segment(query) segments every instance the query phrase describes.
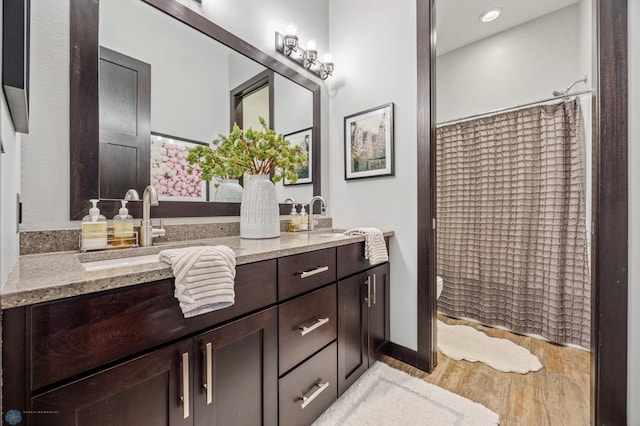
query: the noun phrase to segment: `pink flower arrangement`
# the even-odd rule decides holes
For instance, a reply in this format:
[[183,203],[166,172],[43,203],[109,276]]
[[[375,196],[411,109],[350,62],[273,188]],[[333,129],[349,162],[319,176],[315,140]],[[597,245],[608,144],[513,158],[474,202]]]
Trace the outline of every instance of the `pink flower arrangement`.
[[[189,165],[186,160],[189,149],[184,142],[173,140],[153,135],[151,139],[150,153],[151,161],[151,184],[156,188],[158,195],[199,199],[203,196],[201,176],[201,169],[198,165],[194,166]],[[192,174],[187,172],[188,168],[192,170]]]

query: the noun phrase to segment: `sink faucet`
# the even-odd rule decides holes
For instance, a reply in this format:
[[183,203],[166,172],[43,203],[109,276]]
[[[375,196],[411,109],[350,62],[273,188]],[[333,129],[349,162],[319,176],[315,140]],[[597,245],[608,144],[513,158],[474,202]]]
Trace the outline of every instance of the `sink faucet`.
[[314,218],[314,204],[317,200],[321,202],[321,214],[323,214],[324,213],[327,206],[326,200],[321,196],[315,196],[310,200],[309,205],[309,230],[314,230],[314,226],[318,220]]
[[164,228],[154,228],[151,221],[150,214],[150,206],[159,206],[158,196],[155,187],[150,185],[145,188],[143,195],[143,216],[140,228],[140,246],[143,247],[152,246],[154,238],[167,235]]
[[284,200],[285,205],[286,204],[289,203],[295,205],[297,204],[295,200],[295,199],[291,198],[293,197],[289,197]]

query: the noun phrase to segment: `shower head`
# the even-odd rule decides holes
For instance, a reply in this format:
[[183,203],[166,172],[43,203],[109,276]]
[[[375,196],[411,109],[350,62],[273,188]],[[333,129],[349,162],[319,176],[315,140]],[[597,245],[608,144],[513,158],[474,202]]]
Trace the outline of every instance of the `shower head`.
[[587,76],[583,76],[585,77],[574,82],[570,85],[563,91],[557,91],[557,90],[552,92],[553,96],[558,97],[562,96],[566,96],[569,92],[570,89],[575,85],[579,83],[584,83],[586,84],[588,80]]

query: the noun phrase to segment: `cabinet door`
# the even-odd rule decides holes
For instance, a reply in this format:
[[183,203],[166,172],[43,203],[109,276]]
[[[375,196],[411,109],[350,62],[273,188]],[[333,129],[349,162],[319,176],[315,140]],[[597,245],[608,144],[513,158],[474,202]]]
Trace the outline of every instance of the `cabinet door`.
[[368,273],[361,273],[345,279],[338,282],[338,395],[342,394],[368,367],[368,305],[366,299]]
[[27,423],[32,425],[85,426],[158,425],[192,425],[193,405],[187,395],[191,394],[192,340],[188,339],[168,346],[153,352],[32,398],[32,412]]
[[277,425],[277,385],[278,387],[276,308],[271,308],[220,327],[195,337],[194,342],[195,357],[194,380],[194,425]]
[[389,286],[390,268],[389,263],[385,263],[368,271],[370,279],[371,291],[371,305],[368,310],[369,318],[368,322],[369,326],[369,367],[385,353],[385,347],[389,340]]

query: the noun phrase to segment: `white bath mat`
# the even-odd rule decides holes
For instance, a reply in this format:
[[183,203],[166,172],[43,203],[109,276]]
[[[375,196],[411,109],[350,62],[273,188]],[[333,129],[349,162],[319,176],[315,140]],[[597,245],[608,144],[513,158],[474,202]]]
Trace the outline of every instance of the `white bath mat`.
[[447,357],[457,360],[466,360],[472,362],[482,362],[499,371],[525,374],[531,371],[538,371],[543,367],[538,358],[525,348],[505,339],[491,337],[469,326],[459,325],[450,325],[438,320],[438,333],[437,337],[438,349]]
[[329,426],[340,425],[359,426],[400,425],[436,425],[440,426],[455,425],[470,425],[479,426],[499,424],[499,416],[484,406],[393,368],[381,362],[377,362],[366,372],[315,422],[313,426]]

